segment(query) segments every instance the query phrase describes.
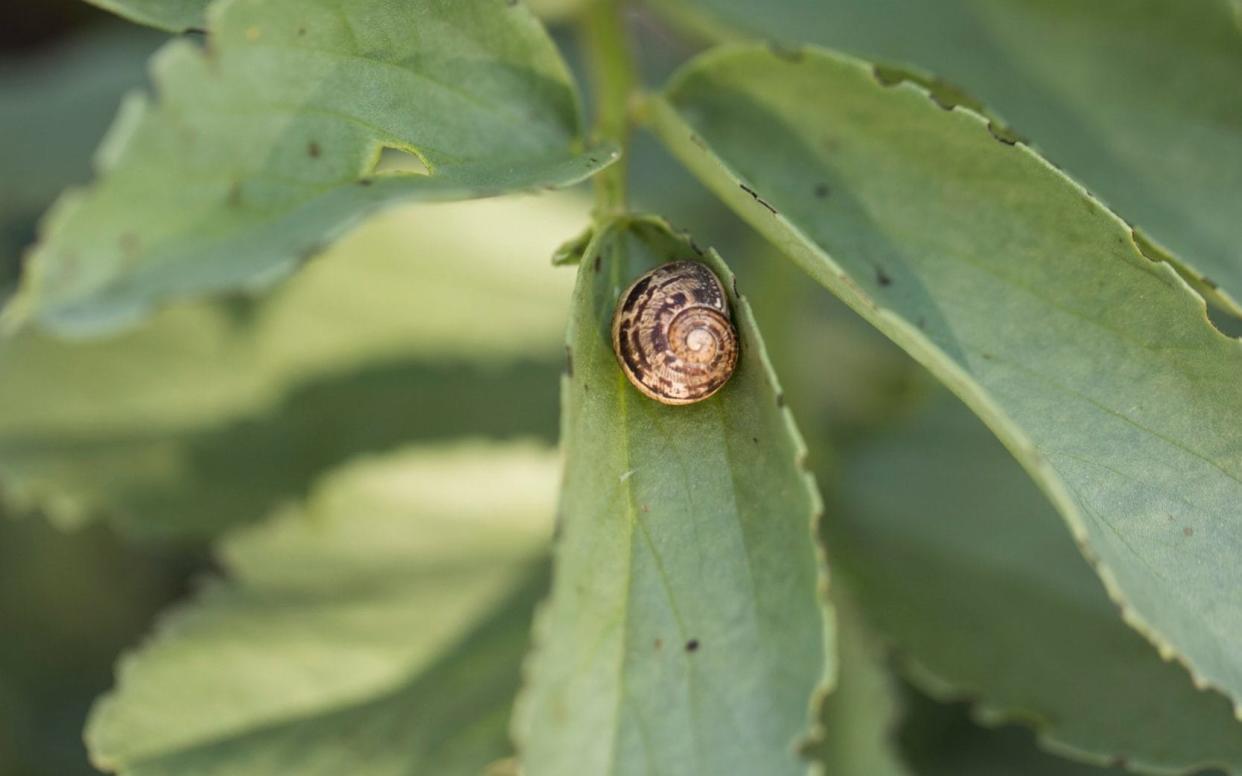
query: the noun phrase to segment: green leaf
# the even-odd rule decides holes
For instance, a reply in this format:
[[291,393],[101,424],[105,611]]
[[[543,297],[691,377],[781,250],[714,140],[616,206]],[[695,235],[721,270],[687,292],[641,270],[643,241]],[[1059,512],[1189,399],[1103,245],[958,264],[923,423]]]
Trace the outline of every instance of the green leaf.
[[644,397],[628,383],[616,363],[609,334],[616,297],[638,275],[666,261],[694,259],[697,249],[657,219],[633,216],[601,227],[579,266],[568,340],[572,371],[563,383],[563,434],[566,461],[553,591],[535,625],[535,649],[514,719],[523,768],[543,776],[656,772],[789,774],[807,771],[794,749],[806,737],[813,698],[825,689],[832,671],[831,616],[824,595],[826,580],[811,534],[821,504],[803,464],[804,451],[767,360],[749,308],[737,294],[732,275],[715,253],[699,254],[725,283],[741,341],[739,366],[729,383],[712,399],[671,408]]
[[848,580],[862,607],[908,661],[916,683],[938,696],[973,698],[977,715],[992,722],[1017,721],[1033,725],[1049,748],[1100,764],[1123,761],[1140,772],[1175,774],[1221,764],[1242,773],[1242,728],[1224,696],[1195,689],[1183,667],[1165,661],[1137,634],[1127,628],[1044,497],[980,422],[947,393],[938,391],[912,421],[881,434],[843,456],[840,505],[826,529],[833,566]]
[[239,299],[227,305],[178,305],[165,310],[143,327],[111,341],[74,344],[29,332],[0,345],[0,484],[8,504],[45,510],[59,525],[75,525],[104,514],[139,535],[210,535],[232,522],[257,518],[286,498],[301,494],[318,473],[361,451],[386,449],[411,440],[470,434],[552,436],[556,427],[556,380],[564,361],[562,340],[571,279],[548,269],[546,260],[560,239],[586,221],[589,204],[567,194],[477,202],[403,207],[370,222],[263,301]]
[[[899,684],[889,672],[887,665],[887,649],[862,619],[853,596],[843,595],[839,584],[834,584],[833,601],[838,623],[836,644],[840,669],[835,687],[824,703],[822,741],[809,752],[828,776],[857,774],[861,776],[911,776],[912,772],[905,764],[896,746],[896,732],[904,707]],[[836,522],[841,516],[834,515],[825,524]]]
[[194,29],[203,29],[206,25],[206,10],[211,0],[86,0],[92,4],[132,21],[172,32],[183,32]]
[[915,84],[882,85],[869,66],[816,50],[777,54],[757,47],[711,52],[685,68],[651,110],[657,129],[670,147],[731,205],[815,278],[926,366],[983,418],[1052,499],[1129,622],[1157,644],[1164,656],[1186,660],[1198,682],[1224,689],[1237,703],[1242,694],[1242,623],[1239,504],[1242,500],[1242,440],[1236,420],[1242,404],[1242,345],[1211,328],[1203,304],[1169,265],[1144,258],[1122,222],[1028,148],[994,136],[985,120],[966,109],[942,110]]
[[[657,0],[657,8],[715,38],[761,37],[826,45],[865,58],[929,71],[970,92],[1116,210],[1185,262],[1176,265],[1201,293],[1236,314],[1242,314],[1241,220],[1237,219],[1237,192],[1242,186],[1242,46],[1235,21],[1237,11],[1225,0],[1194,0],[1172,3],[1161,0],[998,0],[984,3],[962,0],[928,3],[921,0],[820,0]],[[960,92],[939,78],[921,76],[934,81],[948,101],[961,101]]]
[[[7,314],[13,322],[31,317],[55,332],[87,333],[130,323],[164,301],[193,294],[265,286],[320,252],[368,211],[397,200],[451,200],[567,185],[581,180],[616,158],[613,147],[595,147],[579,153],[577,104],[573,86],[555,47],[529,11],[501,0],[430,1],[360,0],[344,10],[325,0],[238,0],[219,6],[206,50],[185,39],[171,43],[155,56],[156,103],[137,95],[128,100],[98,155],[102,175],[91,188],[65,195],[47,217],[20,292]],[[431,174],[376,170],[384,149],[417,159]]]
[[547,580],[541,553],[550,532],[557,457],[528,446],[472,447],[410,449],[398,455],[354,464],[325,480],[305,507],[293,507],[224,543],[220,558],[229,578],[211,583],[191,604],[167,617],[148,644],[121,662],[116,690],[95,708],[87,730],[87,743],[98,766],[130,776],[184,775],[268,776],[272,774],[385,776],[410,773],[477,774],[489,762],[509,754],[506,730],[509,702],[517,687],[531,611]]
[[1125,776],[1130,772],[1121,766],[1104,768],[1075,762],[1054,756],[1039,747],[1028,730],[1014,726],[993,729],[982,727],[971,720],[966,704],[941,705],[911,691],[906,693],[907,710],[900,734],[903,753],[913,772],[921,776]]

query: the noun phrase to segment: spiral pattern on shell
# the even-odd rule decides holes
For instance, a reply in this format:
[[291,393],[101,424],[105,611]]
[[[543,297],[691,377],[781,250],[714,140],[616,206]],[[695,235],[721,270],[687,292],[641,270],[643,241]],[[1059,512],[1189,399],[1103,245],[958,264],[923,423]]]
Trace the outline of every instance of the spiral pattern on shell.
[[716,275],[705,265],[691,261],[680,261],[663,265],[641,276],[621,295],[613,318],[612,335],[614,351],[627,378],[642,393],[662,403],[673,405],[690,404],[710,397],[728,381],[736,366],[738,355],[738,336],[731,320],[725,291]]

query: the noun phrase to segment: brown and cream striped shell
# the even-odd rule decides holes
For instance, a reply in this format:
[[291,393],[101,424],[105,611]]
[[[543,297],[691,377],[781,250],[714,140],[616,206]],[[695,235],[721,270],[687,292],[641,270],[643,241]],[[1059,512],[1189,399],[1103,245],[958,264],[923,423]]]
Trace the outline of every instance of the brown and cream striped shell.
[[716,275],[705,265],[691,261],[680,261],[663,265],[641,276],[621,295],[613,318],[612,335],[614,351],[626,376],[640,392],[664,404],[683,405],[703,400],[714,394],[728,381],[736,366],[738,355],[738,336],[731,320],[725,291]]

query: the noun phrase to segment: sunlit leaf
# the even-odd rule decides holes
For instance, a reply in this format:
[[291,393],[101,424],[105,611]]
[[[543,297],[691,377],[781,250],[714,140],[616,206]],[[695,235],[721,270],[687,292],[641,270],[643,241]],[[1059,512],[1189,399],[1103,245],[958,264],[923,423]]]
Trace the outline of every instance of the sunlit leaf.
[[586,219],[586,205],[564,194],[475,203],[401,208],[363,227],[269,298],[171,307],[137,331],[107,342],[71,344],[30,332],[0,345],[0,475],[6,500],[23,508],[40,508],[64,526],[105,515],[142,534],[209,534],[234,521],[257,518],[281,500],[302,492],[315,474],[358,452],[388,448],[406,441],[467,434],[555,434],[556,379],[564,361],[562,340],[571,280],[546,266],[554,246]]
[[810,531],[821,506],[803,466],[804,452],[763,351],[757,328],[726,267],[714,253],[700,255],[725,284],[742,345],[737,372],[718,394],[700,403],[670,408],[643,396],[623,377],[612,350],[609,331],[617,295],[637,276],[665,261],[696,259],[697,248],[654,218],[616,220],[598,233],[579,264],[568,342],[572,370],[563,382],[563,440],[566,458],[553,591],[537,622],[534,652],[514,723],[524,769],[543,776],[650,772],[657,768],[679,773],[799,774],[808,768],[795,749],[807,736],[812,702],[833,665],[823,572]]
[[946,112],[915,84],[888,84],[864,64],[808,48],[794,54],[747,46],[706,55],[687,67],[652,107],[654,123],[669,146],[731,205],[804,269],[936,374],[983,418],[1052,499],[1130,623],[1158,645],[1163,655],[1186,661],[1197,681],[1223,689],[1237,702],[1242,694],[1242,609],[1242,568],[1236,561],[1242,549],[1242,431],[1236,421],[1242,405],[1242,345],[1218,333],[1206,319],[1203,303],[1169,265],[1142,256],[1127,226],[1024,145],[1013,145],[978,115],[960,107]]
[[304,507],[292,507],[224,543],[220,556],[227,578],[213,581],[190,604],[166,617],[149,643],[121,661],[116,689],[97,706],[86,734],[96,764],[125,775],[316,776],[394,776],[413,773],[476,775],[490,762],[510,753],[506,731],[509,703],[517,685],[531,611],[546,582],[542,552],[550,534],[557,465],[555,456],[527,446],[412,449],[389,457],[354,464],[324,481]]
[[[266,285],[322,251],[366,212],[398,200],[454,200],[565,185],[579,181],[614,158],[614,148],[579,149],[577,104],[573,84],[552,42],[527,9],[502,0],[360,0],[343,7],[327,0],[237,0],[217,6],[206,47],[184,39],[172,42],[155,56],[156,100],[135,95],[127,101],[97,157],[102,176],[88,189],[66,194],[46,217],[20,292],[8,311],[10,322],[32,318],[56,332],[93,332],[129,323],[170,298]],[[384,150],[412,161],[385,172]]]
[[1242,221],[1237,216],[1237,194],[1242,185],[1242,45],[1229,0],[1091,0],[943,0],[933,3],[917,0],[656,0],[654,6],[712,38],[762,37],[776,40],[778,52],[797,42],[822,44],[866,58],[930,71],[943,102],[967,100],[953,85],[964,88],[1130,221],[1186,263],[1178,265],[1202,294],[1242,315]]

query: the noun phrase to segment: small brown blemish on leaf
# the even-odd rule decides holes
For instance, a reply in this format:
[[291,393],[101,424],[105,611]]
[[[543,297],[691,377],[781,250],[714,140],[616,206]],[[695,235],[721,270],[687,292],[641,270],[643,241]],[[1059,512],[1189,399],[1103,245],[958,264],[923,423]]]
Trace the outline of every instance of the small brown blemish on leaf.
[[750,195],[755,201],[775,215],[777,214],[777,210],[768,202],[758,195],[758,193],[753,189],[744,184],[739,184],[740,188]]
[[307,150],[308,156],[312,158],[319,158],[321,154],[321,148],[318,142],[312,140],[308,143]]
[[695,133],[691,133],[689,137],[691,142],[702,149],[706,150],[706,145],[702,138]]
[[367,187],[373,185],[373,180],[365,178],[359,180],[358,183],[359,186]]
[[595,273],[599,273],[601,269],[602,258],[601,254],[596,254],[593,264],[593,270]]
[[1194,535],[1194,530],[1191,526],[1187,526],[1183,528],[1183,536],[1190,537]]
[[872,70],[872,74],[876,81],[882,86],[887,87],[891,87],[901,83],[904,79],[904,75],[898,70],[880,65],[873,65]]
[[573,357],[572,348],[568,343],[565,347],[566,356],[565,371],[566,376],[571,380],[573,377]]
[[226,201],[230,207],[239,207],[242,203],[242,190],[240,181],[234,180],[230,185]]
[[641,506],[641,511],[644,513],[649,513],[650,509],[648,505],[645,504]]
[[260,29],[256,26],[252,26],[246,29],[245,34],[246,39],[251,42],[254,42],[259,40],[262,34]]
[[299,37],[305,36],[307,32],[306,26],[298,26],[296,33]]
[[827,198],[830,192],[829,187],[823,183],[818,183],[814,189],[814,196],[819,199]]
[[1219,290],[1219,285],[1209,277],[1200,275],[1200,280],[1205,286],[1214,291]]
[[700,642],[696,639],[692,638],[686,642],[685,646],[685,650],[692,653],[698,650],[700,646]]
[[785,398],[782,391],[776,394],[776,403],[778,407],[785,407]]
[[662,639],[656,638],[654,641],[654,648],[658,650],[662,648],[663,644]]
[[882,287],[886,287],[891,285],[893,281],[892,279],[882,267],[876,267],[875,274],[877,283]]
[[755,445],[759,445],[759,438],[757,437],[752,437],[752,440]]

